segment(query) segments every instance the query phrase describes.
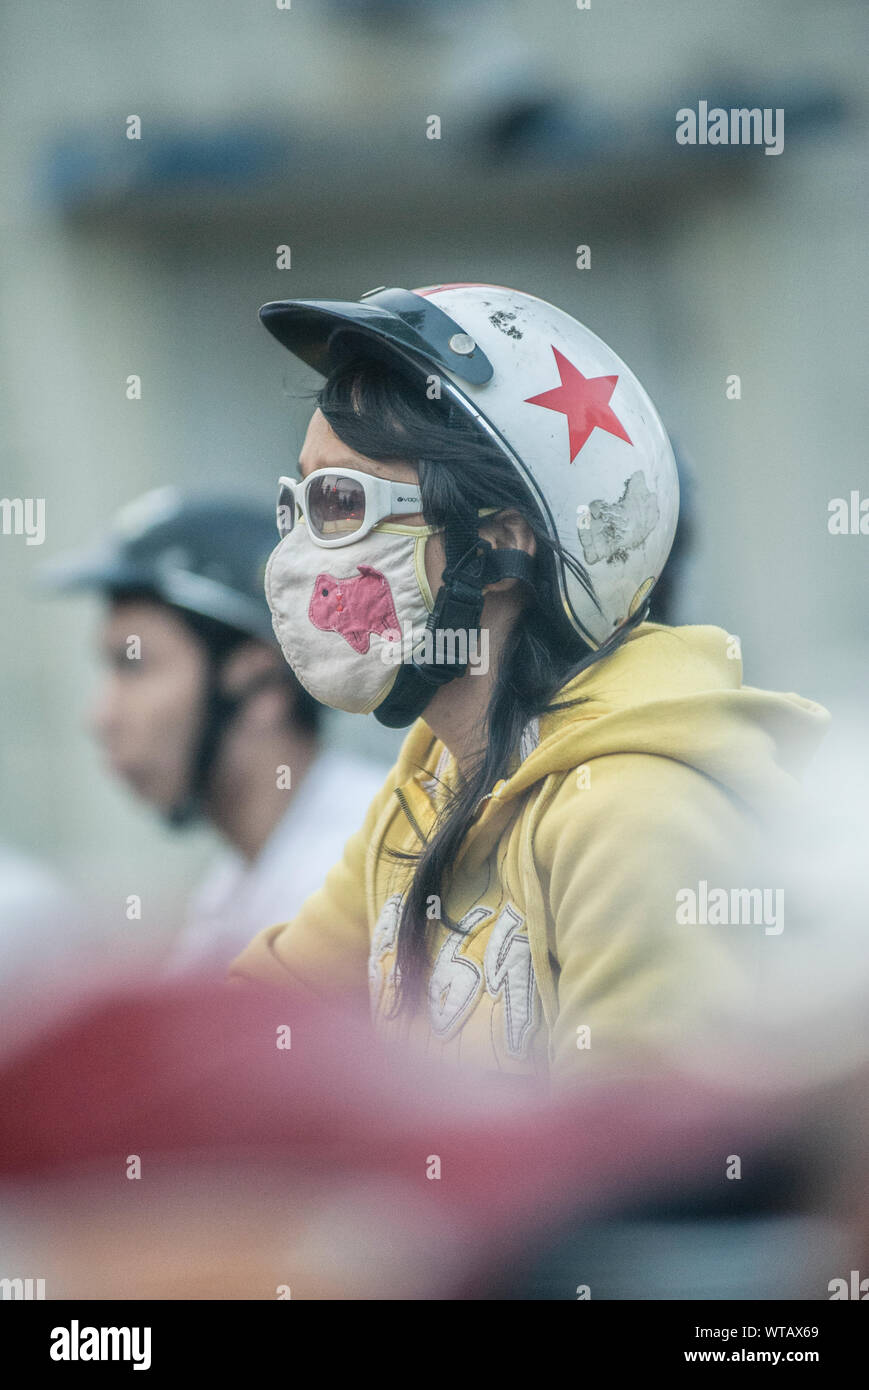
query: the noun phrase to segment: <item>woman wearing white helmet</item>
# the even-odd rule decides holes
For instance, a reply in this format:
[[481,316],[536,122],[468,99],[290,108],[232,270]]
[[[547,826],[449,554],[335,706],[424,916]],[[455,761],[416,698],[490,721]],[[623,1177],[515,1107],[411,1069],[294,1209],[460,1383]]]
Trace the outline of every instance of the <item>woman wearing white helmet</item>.
[[668,436],[647,393],[611,349],[570,315],[533,296],[499,286],[463,284],[373,291],[358,301],[288,301],[264,306],[260,316],[281,343],[326,377],[300,458],[301,480],[281,479],[278,514],[281,538],[265,581],[276,632],[295,675],[318,700],[398,728],[412,724],[394,769],[339,863],[293,921],[261,933],[234,964],[235,975],[291,980],[322,993],[361,988],[365,977],[378,1029],[456,1063],[519,1076],[584,1075],[605,1066],[635,1067],[681,1050],[720,1004],[740,997],[731,930],[708,912],[709,885],[728,889],[745,883],[744,859],[761,816],[783,803],[826,723],[826,712],[805,699],[742,687],[738,643],[718,627],[670,628],[645,621],[651,594],[671,548],[678,512],[677,472]]

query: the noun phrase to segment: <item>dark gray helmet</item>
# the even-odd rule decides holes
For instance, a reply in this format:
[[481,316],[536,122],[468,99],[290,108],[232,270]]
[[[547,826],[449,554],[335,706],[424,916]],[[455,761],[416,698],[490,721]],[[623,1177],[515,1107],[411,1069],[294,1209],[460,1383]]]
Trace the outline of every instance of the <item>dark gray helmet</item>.
[[58,591],[95,590],[108,597],[135,593],[164,603],[184,616],[204,644],[209,664],[197,735],[190,750],[186,789],[167,816],[173,825],[187,824],[201,814],[211,772],[224,734],[246,700],[264,685],[278,682],[293,689],[295,720],[313,733],[321,709],[282,661],[231,698],[222,689],[219,669],[229,649],[224,641],[204,635],[196,620],[206,619],[232,634],[277,645],[264,589],[265,566],[278,538],[274,511],[236,496],[188,495],[169,485],[149,492],[122,508],[101,545],[47,562],[39,572],[42,586]]
[[261,641],[276,641],[263,585],[266,562],[278,539],[274,515],[268,508],[239,497],[185,494],[171,485],[151,491],[120,509],[104,542],[90,550],[77,551],[49,562],[40,571],[44,586],[64,591],[91,589],[108,593],[132,590],[147,593],[180,610],[211,619]]

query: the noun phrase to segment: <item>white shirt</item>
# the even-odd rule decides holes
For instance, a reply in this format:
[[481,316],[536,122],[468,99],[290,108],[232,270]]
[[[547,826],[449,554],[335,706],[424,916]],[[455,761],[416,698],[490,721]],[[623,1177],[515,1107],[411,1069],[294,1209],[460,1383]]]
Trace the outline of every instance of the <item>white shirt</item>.
[[347,839],[360,828],[370,803],[384,783],[389,767],[332,749],[319,754],[310,765],[287,810],[253,863],[234,850],[224,850],[190,901],[184,927],[170,950],[165,967],[169,975],[224,973],[231,962],[262,928],[293,919],[308,896],[322,885],[328,871],[341,859]]
[[65,954],[72,954],[80,944],[82,923],[80,907],[63,881],[39,861],[3,843],[0,847],[0,984],[19,974],[43,974],[47,962]]

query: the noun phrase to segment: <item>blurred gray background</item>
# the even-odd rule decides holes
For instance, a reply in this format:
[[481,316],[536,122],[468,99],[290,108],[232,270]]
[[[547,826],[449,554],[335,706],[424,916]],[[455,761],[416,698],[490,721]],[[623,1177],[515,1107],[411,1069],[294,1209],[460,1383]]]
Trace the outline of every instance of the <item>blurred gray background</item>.
[[[669,427],[691,481],[692,545],[680,577],[675,620],[717,623],[742,638],[746,683],[798,691],[833,708],[840,755],[861,712],[867,683],[869,537],[828,533],[829,499],[869,494],[867,354],[867,8],[857,0],[664,0],[652,6],[632,0],[514,0],[495,4],[296,0],[284,11],[272,0],[149,0],[149,4],[11,0],[0,17],[2,292],[0,299],[0,496],[46,498],[45,545],[0,535],[3,742],[0,746],[0,836],[56,866],[124,928],[123,895],[154,885],[166,922],[213,845],[205,831],[174,838],[104,773],[81,720],[94,679],[94,603],[45,599],[34,592],[34,571],[44,559],[95,538],[119,505],[155,484],[242,488],[271,506],[276,476],[294,465],[311,408],[299,394],[317,385],[261,329],[256,309],[280,297],[356,297],[372,287],[473,280],[510,284],[561,305],[609,342],[646,385]],[[698,104],[784,108],[785,150],[677,146],[675,112]],[[335,718],[331,737],[389,757],[400,739],[369,719]],[[142,376],[142,400],[125,399],[129,374]],[[276,247],[291,246],[291,269],[276,269]],[[425,138],[429,115],[441,116],[442,139]],[[141,117],[142,140],[126,139],[126,119]],[[741,400],[725,396],[728,375],[741,376]],[[591,247],[591,268],[576,269],[578,245]]]

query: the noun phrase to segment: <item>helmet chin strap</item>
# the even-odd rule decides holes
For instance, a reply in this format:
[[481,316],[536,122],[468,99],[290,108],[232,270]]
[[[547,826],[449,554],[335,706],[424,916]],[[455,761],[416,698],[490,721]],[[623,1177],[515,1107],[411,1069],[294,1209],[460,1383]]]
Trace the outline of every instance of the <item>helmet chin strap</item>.
[[203,818],[204,802],[222,741],[234,719],[251,696],[281,680],[280,672],[266,671],[255,677],[241,690],[231,695],[226,694],[221,685],[222,660],[209,653],[205,689],[202,700],[199,730],[192,746],[186,788],[165,815],[167,822],[173,829],[188,826]]
[[[434,639],[437,633],[449,630],[466,636],[465,653],[469,652],[471,632],[479,628],[484,601],[483,586],[511,576],[532,584],[535,564],[533,557],[521,550],[496,550],[477,534],[477,519],[450,522],[445,531],[446,566],[432,612],[426,624],[426,631]],[[434,653],[434,660],[414,659],[403,664],[388,695],[374,711],[374,718],[386,727],[399,728],[409,725],[422,713],[440,687],[466,674],[468,660],[437,660],[438,650],[446,658],[442,645],[433,640],[422,649]]]

